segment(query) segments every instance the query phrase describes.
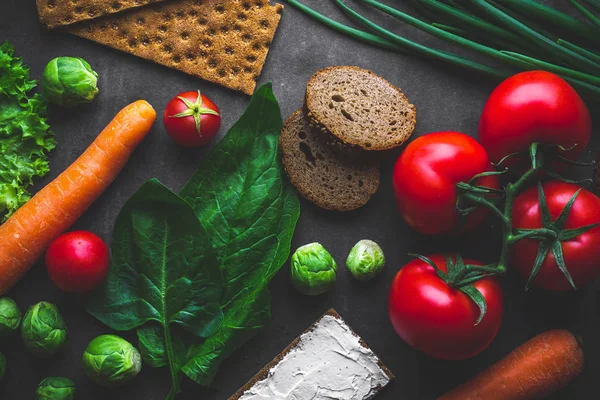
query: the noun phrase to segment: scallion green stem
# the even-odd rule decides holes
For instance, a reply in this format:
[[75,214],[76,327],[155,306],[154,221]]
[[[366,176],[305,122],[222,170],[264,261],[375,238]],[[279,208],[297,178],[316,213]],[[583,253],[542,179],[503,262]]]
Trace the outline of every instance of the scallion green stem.
[[592,41],[597,41],[598,37],[598,33],[586,25],[581,23],[581,21],[569,15],[534,0],[496,0],[497,2],[505,5],[523,14],[540,21],[548,22],[572,36],[577,37],[582,37]]
[[[449,19],[453,23],[462,27],[461,23],[485,35],[489,35],[491,40],[494,38],[499,38],[509,42],[520,42],[519,38],[511,32],[503,29],[484,20],[465,13],[455,8],[435,0],[418,0],[417,2],[431,9],[437,13],[442,17]],[[508,47],[506,50],[510,50]]]
[[[569,0],[570,4],[576,9],[593,24],[596,28],[600,28],[600,18],[597,17],[582,4],[576,0]],[[600,32],[596,31],[596,39],[597,41],[597,37]]]
[[[548,71],[561,75],[574,78],[593,85],[600,86],[600,77],[587,74],[571,69],[565,67],[559,66],[518,53],[509,51],[502,51],[504,54],[515,57],[533,64],[534,65],[542,68]],[[599,91],[600,94],[600,87]]]
[[[360,1],[400,20],[418,28],[432,35],[459,45],[470,50],[476,51],[512,65],[519,68],[528,69],[531,65],[516,60],[512,57],[508,57],[500,51],[495,49],[478,43],[447,31],[437,28],[394,8],[381,3],[375,0],[360,0]],[[366,19],[350,9],[344,4],[342,0],[335,0],[335,2],[347,12],[352,11],[351,16],[363,24]]]
[[562,39],[558,39],[557,42],[560,45],[580,54],[585,57],[595,62],[600,64],[600,55],[597,54],[587,49],[570,42]]
[[[495,0],[488,0],[488,3],[504,13],[510,16],[521,23],[525,25],[539,34],[551,40],[555,41],[559,38],[555,34],[549,31],[528,17],[513,10],[507,7]],[[476,5],[482,13],[490,19],[490,14]],[[493,17],[491,22],[495,23],[497,22]]]
[[467,35],[466,31],[462,29],[440,23],[432,23],[431,25],[436,28],[452,33],[456,35],[463,36],[463,37]]
[[310,17],[339,32],[358,40],[394,51],[403,52],[402,48],[380,37],[367,32],[350,27],[329,18],[312,9],[296,0],[285,0],[291,5],[295,7]]
[[514,32],[523,36],[523,40],[531,40],[542,48],[560,58],[564,62],[569,64],[576,68],[588,73],[593,74],[600,72],[600,65],[575,52],[560,46],[555,42],[540,34],[509,15],[490,4],[487,0],[471,0],[474,4],[478,6],[483,10],[487,12],[498,21]]
[[[499,78],[503,79],[510,75],[510,72],[494,68],[472,61],[459,57],[449,53],[433,49],[414,42],[393,33],[385,29],[362,16],[355,11],[351,9],[339,0],[335,1],[350,17],[358,21],[368,28],[384,38],[402,47],[409,49],[418,54],[425,57],[441,60],[467,69]],[[291,4],[298,3],[297,0],[286,0]]]
[[600,12],[600,0],[587,0],[585,1],[598,11]]

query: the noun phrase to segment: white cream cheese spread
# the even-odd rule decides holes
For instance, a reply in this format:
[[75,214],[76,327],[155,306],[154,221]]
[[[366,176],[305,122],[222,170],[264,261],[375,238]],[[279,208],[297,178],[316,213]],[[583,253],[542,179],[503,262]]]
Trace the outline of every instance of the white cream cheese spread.
[[266,378],[257,382],[241,396],[239,400],[259,400],[263,399],[278,400],[361,400],[371,399],[382,387],[389,383],[390,379],[379,365],[377,356],[370,350],[361,345],[358,338],[342,320],[326,314],[316,324],[312,330],[302,335],[297,345],[281,359],[277,365],[270,369]]

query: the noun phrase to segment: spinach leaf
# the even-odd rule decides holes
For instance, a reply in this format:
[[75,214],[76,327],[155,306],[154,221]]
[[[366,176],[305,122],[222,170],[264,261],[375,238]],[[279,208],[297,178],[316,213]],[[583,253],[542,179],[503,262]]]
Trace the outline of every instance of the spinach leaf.
[[280,159],[279,140],[282,127],[281,113],[271,85],[267,84],[256,91],[246,111],[221,142],[216,145],[180,193],[192,206],[209,235],[219,261],[224,280],[222,304],[223,321],[216,333],[189,350],[191,357],[181,370],[198,384],[209,385],[221,362],[234,351],[262,329],[270,320],[270,297],[267,285],[289,256],[292,236],[299,216],[299,202],[295,192],[286,181]]
[[[161,339],[164,349],[155,347],[156,365],[165,364],[164,352],[172,374],[174,393],[179,391],[179,368],[171,334],[171,325],[178,326],[199,337],[209,337],[219,329],[223,316],[220,306],[223,293],[223,282],[218,260],[211,246],[211,240],[189,204],[154,179],[144,184],[126,204],[118,216],[115,226],[112,250],[112,265],[103,290],[88,305],[88,312],[115,330],[131,330],[153,320],[153,326],[161,325]],[[141,330],[143,335],[154,330]],[[163,351],[163,360],[158,356]]]

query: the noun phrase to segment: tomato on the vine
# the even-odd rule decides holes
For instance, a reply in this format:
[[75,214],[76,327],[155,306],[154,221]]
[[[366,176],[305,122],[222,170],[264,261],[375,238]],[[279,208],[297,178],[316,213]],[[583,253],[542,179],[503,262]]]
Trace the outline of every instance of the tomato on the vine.
[[[470,182],[475,176],[493,170],[486,151],[474,138],[462,133],[449,131],[426,134],[412,141],[405,149],[396,162],[393,175],[393,185],[399,213],[410,227],[423,234],[440,234],[459,229],[461,225],[461,217],[457,208],[459,193],[457,189],[458,182]],[[479,208],[467,215],[463,228],[470,229],[481,223],[487,215],[487,210]],[[495,189],[499,189],[499,181],[495,175],[478,178],[476,185]]]
[[[481,315],[481,310],[473,300],[457,287],[452,287],[439,276],[435,268],[421,259],[415,259],[401,268],[392,283],[389,295],[389,313],[392,324],[399,336],[413,347],[432,357],[450,360],[466,359],[475,356],[488,347],[496,335],[501,324],[503,311],[503,296],[498,280],[494,277],[484,277],[471,285],[485,298],[487,310],[479,323],[477,322]],[[427,257],[444,273],[448,272],[447,258],[443,255],[434,255]],[[471,260],[465,260],[464,264],[481,265],[481,263]],[[452,257],[452,261],[456,262],[456,257]]]
[[[574,184],[554,180],[543,183],[540,188],[534,186],[521,193],[514,202],[512,213],[513,228],[518,231],[542,228],[544,224],[542,219],[545,208],[540,200],[542,192],[551,219],[545,224],[550,231],[547,238],[523,239],[516,242],[512,247],[510,255],[510,266],[526,279],[530,277],[541,248],[543,258],[536,275],[531,282],[534,286],[549,290],[561,291],[574,289],[568,277],[572,277],[572,283],[578,288],[584,286],[600,275],[600,226],[592,227],[600,222],[600,198],[588,191]],[[569,273],[560,270],[561,261],[557,261],[557,256],[564,261],[563,265]],[[576,195],[570,211],[568,206],[569,202]]]
[[217,134],[220,128],[221,120],[219,109],[209,98],[201,94],[200,91],[195,92],[191,91],[179,94],[170,101],[164,111],[163,117],[164,125],[168,133],[177,144],[187,147],[200,147],[210,142]]
[[563,156],[573,160],[583,153],[591,138],[591,119],[589,111],[580,96],[567,82],[557,75],[543,71],[527,71],[515,75],[505,80],[493,91],[484,108],[479,124],[479,141],[488,152],[492,162],[498,163],[504,157],[513,154],[528,151],[533,142],[560,146],[567,150],[562,152]]

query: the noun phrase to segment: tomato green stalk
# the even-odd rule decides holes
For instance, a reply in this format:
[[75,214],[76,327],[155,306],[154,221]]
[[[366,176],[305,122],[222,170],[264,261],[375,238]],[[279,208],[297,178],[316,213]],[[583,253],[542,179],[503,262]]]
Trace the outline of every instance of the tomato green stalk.
[[[548,253],[552,252],[560,269],[571,286],[576,289],[565,263],[562,251],[562,242],[576,237],[600,224],[596,223],[573,229],[564,229],[565,222],[579,193],[579,190],[572,196],[557,219],[553,221],[549,212],[541,182],[538,179],[538,187],[540,210],[542,217],[542,228],[514,231],[512,224],[512,218],[513,206],[516,198],[531,181],[539,177],[542,170],[548,175],[564,181],[570,181],[547,169],[545,161],[546,152],[541,147],[539,143],[533,143],[528,153],[531,160],[531,168],[527,171],[515,182],[508,183],[504,190],[505,198],[503,212],[492,201],[485,197],[489,194],[472,190],[463,195],[466,200],[471,202],[475,206],[482,206],[491,210],[501,220],[503,229],[503,243],[502,250],[498,264],[494,267],[489,269],[489,274],[504,274],[507,269],[508,259],[512,245],[523,239],[532,239],[540,241],[539,250],[531,273],[526,284],[526,289],[538,273]],[[470,184],[459,183],[456,190],[463,191]],[[560,159],[578,165],[588,165],[581,163],[576,163],[559,156]]]
[[473,284],[475,282],[489,276],[497,275],[499,270],[493,265],[487,265],[481,266],[479,265],[465,264],[464,260],[460,254],[455,255],[456,262],[450,256],[446,256],[447,272],[442,271],[432,259],[418,254],[408,254],[411,256],[417,258],[433,267],[438,277],[445,282],[448,286],[459,290],[468,296],[480,309],[480,314],[478,319],[474,325],[478,325],[481,322],[487,311],[487,304],[483,295]]
[[201,115],[212,115],[219,116],[219,113],[209,108],[203,107],[203,101],[202,96],[200,90],[198,90],[198,98],[194,103],[184,97],[180,96],[176,97],[180,100],[185,104],[188,109],[180,113],[171,116],[171,118],[182,118],[190,116],[194,118],[195,123],[197,132],[199,136],[202,136],[201,131]]

